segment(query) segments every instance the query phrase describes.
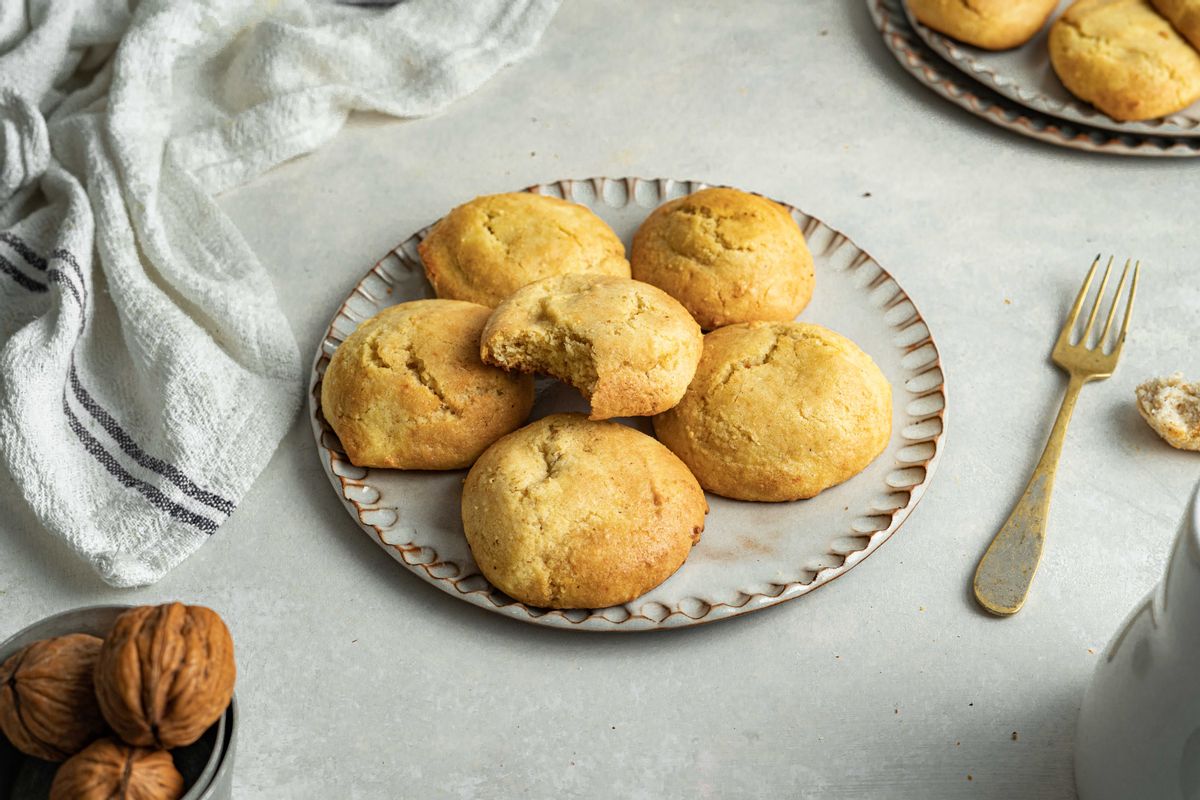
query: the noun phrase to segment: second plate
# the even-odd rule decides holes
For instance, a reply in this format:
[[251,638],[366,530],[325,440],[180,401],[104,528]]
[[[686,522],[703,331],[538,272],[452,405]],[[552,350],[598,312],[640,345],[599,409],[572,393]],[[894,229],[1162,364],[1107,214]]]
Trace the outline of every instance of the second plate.
[[1071,122],[1130,134],[1181,137],[1200,137],[1200,101],[1171,116],[1139,122],[1120,122],[1071,94],[1059,80],[1050,63],[1048,48],[1048,35],[1051,24],[1073,1],[1063,0],[1037,35],[1024,45],[1007,51],[989,51],[963,44],[918,22],[904,1],[904,11],[914,31],[935,52],[960,71],[1008,98],[1027,107]]

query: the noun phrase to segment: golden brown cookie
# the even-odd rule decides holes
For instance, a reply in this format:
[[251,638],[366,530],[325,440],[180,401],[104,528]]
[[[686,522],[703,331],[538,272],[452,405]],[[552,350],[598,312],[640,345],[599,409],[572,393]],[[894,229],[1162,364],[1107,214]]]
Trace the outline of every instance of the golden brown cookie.
[[631,255],[633,278],[659,287],[682,303],[704,329],[753,320],[791,320],[810,302],[814,283],[813,261],[800,228],[783,207],[762,197],[727,188],[709,188],[661,205],[648,216],[635,235]]
[[1200,0],[1152,0],[1153,4],[1157,11],[1169,20],[1173,25],[1193,47],[1200,49]]
[[534,398],[533,378],[505,372],[480,362],[478,341],[491,309],[477,304],[447,300],[420,300],[389,307],[361,324],[336,350],[324,375],[321,393],[322,411],[339,438],[350,461],[358,466],[440,470],[468,467],[495,440],[520,426],[530,414]]
[[547,373],[577,388],[591,402],[591,419],[651,415],[669,409],[682,398],[699,362],[702,346],[701,329],[682,306],[659,288],[630,279],[596,275],[565,275],[546,278],[522,288],[501,304],[488,320],[480,342],[483,362],[511,370]]
[[688,391],[679,405],[653,419],[657,436],[687,464],[705,489],[734,499],[774,501],[808,498],[857,474],[885,449],[891,433],[891,385],[869,356],[848,339],[816,324],[758,322],[726,327],[706,334],[703,357]]
[[1152,379],[1138,386],[1136,390],[1137,407],[1140,414],[1161,438],[1177,449],[1200,451],[1200,383],[1186,383],[1181,374],[1177,373],[1167,378]]
[[465,535],[483,575],[503,592],[529,605],[556,608],[600,608],[628,602],[660,584],[681,566],[703,530],[707,504],[700,486],[681,461],[654,439],[619,423],[588,420],[580,414],[557,414],[539,420],[501,439],[482,455],[467,476],[462,495],[462,513]]
[[1024,44],[1040,30],[1058,4],[1058,0],[907,0],[909,9],[917,20],[928,27],[965,43],[989,50],[1004,50]]
[[547,196],[521,192],[479,197],[456,208],[435,225],[418,247],[428,278],[439,298],[464,300],[493,307],[526,284],[551,275],[587,273],[630,277],[630,269],[623,243],[606,223],[584,206]]
[[1152,119],[1180,111],[1200,98],[1200,56],[1146,0],[1078,0],[1050,27],[1049,52],[1054,70],[1068,90],[1116,120],[1129,121]]

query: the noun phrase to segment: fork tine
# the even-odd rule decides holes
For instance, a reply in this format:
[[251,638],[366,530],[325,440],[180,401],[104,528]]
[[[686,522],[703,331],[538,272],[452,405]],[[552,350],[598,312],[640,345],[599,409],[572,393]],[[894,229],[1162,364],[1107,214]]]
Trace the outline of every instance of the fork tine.
[[1081,346],[1087,347],[1087,341],[1096,319],[1103,299],[1108,281],[1110,277],[1114,258],[1111,255],[1106,266],[1106,270],[1103,276],[1095,298],[1084,329],[1079,340]]
[[1123,346],[1129,325],[1133,305],[1136,293],[1140,271],[1140,259],[1135,265],[1131,285],[1129,297],[1126,304],[1124,317],[1121,329],[1114,347],[1114,354],[1118,354]]
[[1097,346],[1102,349],[1106,341],[1116,314],[1117,309],[1130,269],[1132,259],[1127,259],[1124,265],[1123,271],[1113,296],[1110,308],[1102,331],[1097,341]]
[[1083,304],[1099,264],[1101,256],[1098,254],[1094,260],[1065,323],[1059,338],[1060,343],[1065,343],[1069,344],[1071,333],[1078,319]]

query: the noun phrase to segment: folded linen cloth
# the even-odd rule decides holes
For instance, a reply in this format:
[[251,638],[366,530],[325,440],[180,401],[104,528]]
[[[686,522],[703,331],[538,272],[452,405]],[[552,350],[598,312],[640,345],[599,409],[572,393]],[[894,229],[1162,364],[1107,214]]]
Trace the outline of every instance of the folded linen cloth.
[[0,450],[9,472],[48,531],[64,539],[114,587],[151,584],[202,544],[234,510],[291,423],[302,396],[301,358],[263,266],[211,197],[284,160],[309,151],[335,135],[353,109],[410,117],[436,112],[533,48],[559,0],[407,0],[389,9],[367,9],[297,0],[27,0],[0,4]]

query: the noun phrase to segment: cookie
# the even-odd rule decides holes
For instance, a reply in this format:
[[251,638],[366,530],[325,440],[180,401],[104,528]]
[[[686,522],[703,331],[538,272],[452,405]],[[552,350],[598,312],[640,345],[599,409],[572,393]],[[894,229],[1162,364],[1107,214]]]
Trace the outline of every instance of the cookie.
[[1023,45],[1040,30],[1058,4],[1058,0],[907,0],[909,10],[918,21],[932,29],[965,43],[989,50],[1004,50]]
[[1176,449],[1200,451],[1200,383],[1186,383],[1181,374],[1177,373],[1168,378],[1153,379],[1138,386],[1136,390],[1137,407],[1140,414],[1159,436]]
[[700,486],[681,461],[654,439],[619,423],[588,420],[580,414],[556,414],[539,420],[501,439],[484,453],[469,472],[462,493],[462,518],[467,541],[483,575],[501,591],[528,605],[555,608],[601,608],[628,602],[662,583],[682,565],[703,530],[707,504]]
[[591,275],[562,275],[543,279],[518,290],[495,310],[483,331],[480,348],[483,362],[511,370],[547,373],[575,387],[591,402],[591,419],[653,415],[673,406],[683,397],[701,356],[702,338],[699,326],[679,303],[654,286],[625,278]]
[[1131,121],[1157,118],[1182,110],[1200,98],[1200,56],[1146,0],[1077,0],[1050,28],[1049,49],[1052,66],[1067,89],[1116,120]]
[[1169,20],[1172,24],[1193,47],[1200,49],[1200,0],[1152,0],[1154,6],[1157,11]]
[[534,398],[533,378],[509,373],[484,364],[479,359],[478,340],[492,309],[477,304],[446,300],[420,300],[389,307],[362,323],[336,350],[323,377],[321,392],[322,411],[339,438],[349,460],[356,466],[439,470],[467,468],[492,442],[522,425],[531,411]]
[[427,276],[438,297],[468,301],[494,307],[518,289],[541,278],[561,274],[588,273],[630,277],[630,268],[623,244],[610,227],[584,206],[547,196],[524,192],[479,197],[458,207],[437,223],[418,247]]
[[753,320],[791,320],[805,308],[812,296],[814,282],[813,261],[800,228],[784,208],[768,199],[732,189],[710,188],[664,204],[651,213],[636,233],[631,251],[632,277],[659,287],[682,303],[705,330]]
[[891,386],[871,358],[848,339],[817,324],[756,322],[722,328],[705,335],[703,357],[688,391],[679,405],[653,419],[657,437],[687,464],[705,489],[737,500],[784,501],[811,497],[857,474],[885,449],[891,434]]

